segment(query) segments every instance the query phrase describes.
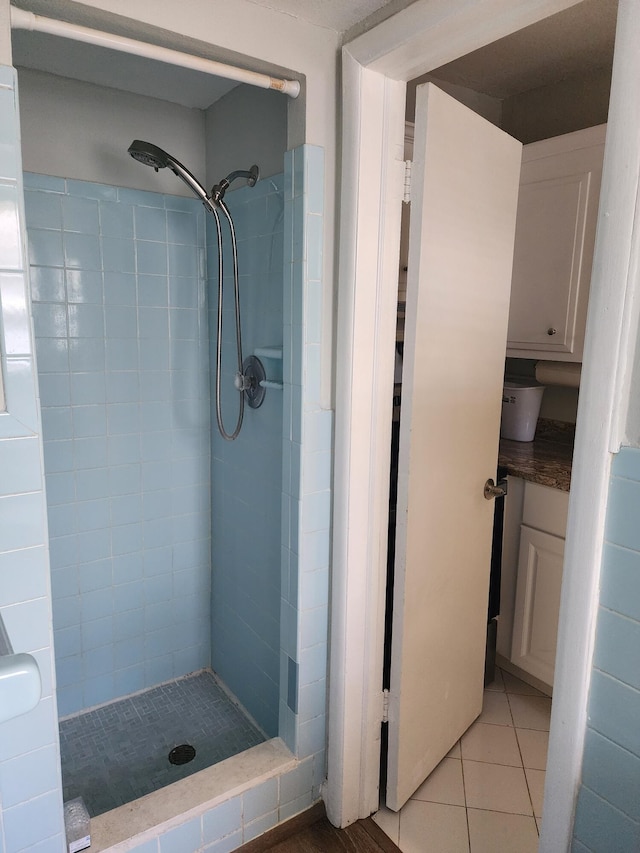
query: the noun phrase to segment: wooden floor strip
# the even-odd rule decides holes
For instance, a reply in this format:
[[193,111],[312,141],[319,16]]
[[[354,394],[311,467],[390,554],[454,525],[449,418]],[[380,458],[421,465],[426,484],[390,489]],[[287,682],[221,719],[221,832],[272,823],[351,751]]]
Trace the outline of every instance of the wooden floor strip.
[[295,818],[275,828],[259,838],[245,844],[237,853],[298,853],[400,853],[399,849],[370,818],[359,821],[343,830],[339,830],[332,826],[325,815],[324,805],[320,803]]

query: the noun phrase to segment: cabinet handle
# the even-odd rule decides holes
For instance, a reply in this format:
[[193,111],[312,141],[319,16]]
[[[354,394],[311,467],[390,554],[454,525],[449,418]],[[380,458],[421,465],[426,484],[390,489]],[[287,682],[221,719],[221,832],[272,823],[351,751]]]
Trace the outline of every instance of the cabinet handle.
[[548,336],[554,336],[557,332],[556,328],[550,327],[547,331]]

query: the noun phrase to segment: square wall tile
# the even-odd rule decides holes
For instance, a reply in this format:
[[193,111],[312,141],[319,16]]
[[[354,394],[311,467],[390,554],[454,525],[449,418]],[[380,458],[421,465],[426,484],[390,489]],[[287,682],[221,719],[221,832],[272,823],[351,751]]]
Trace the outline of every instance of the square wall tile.
[[589,724],[597,732],[635,755],[640,755],[640,732],[636,723],[640,710],[640,692],[597,670],[593,670],[589,700]]
[[0,469],[2,473],[0,484],[0,495],[6,496],[23,492],[32,492],[42,488],[42,480],[40,468],[40,452],[38,438],[21,438],[0,442]]
[[30,332],[30,323],[28,315],[25,277],[23,273],[5,273],[0,275],[0,302],[2,310],[4,350],[7,355],[29,355],[32,351]]
[[228,836],[240,826],[242,822],[242,797],[237,797],[227,802],[223,803],[215,808],[205,813],[202,818],[202,826],[203,832],[202,841],[206,844]]
[[64,232],[63,238],[65,267],[84,269],[87,270],[100,270],[102,267],[101,249],[98,237],[91,234],[87,234]]
[[4,839],[8,850],[23,850],[50,836],[59,835],[62,830],[62,822],[61,793],[59,789],[3,810]]
[[62,222],[64,230],[68,232],[76,232],[84,234],[95,235],[99,234],[98,203],[94,200],[71,196],[64,196],[62,199]]
[[588,787],[583,786],[580,790],[577,803],[574,827],[574,834],[577,839],[584,841],[590,850],[636,850],[640,841],[640,832],[637,824],[605,800],[595,794]]
[[605,543],[601,576],[600,605],[640,622],[640,553],[632,550]]
[[[0,268],[7,270],[21,270],[23,265],[22,256],[22,234],[19,227],[17,187],[12,183],[0,183],[0,211],[2,211],[3,229],[0,244]],[[40,232],[44,235],[48,232]]]
[[622,811],[634,821],[640,822],[640,801],[638,789],[640,777],[640,757],[624,750],[588,727],[586,734],[582,774],[582,784],[606,801]]
[[58,194],[30,191],[27,189],[24,194],[25,204],[25,211],[26,217],[32,228],[41,228],[57,230],[62,230],[62,219],[61,198]]
[[260,785],[246,792],[243,797],[243,806],[244,822],[252,821],[269,813],[276,808],[278,800],[278,779],[270,779]]
[[68,370],[69,364],[69,346],[68,341],[64,338],[41,338],[37,343],[37,357],[41,372],[63,372]]
[[593,665],[603,671],[640,691],[640,663],[636,651],[640,643],[640,623],[604,608],[600,607],[598,617]]
[[39,545],[32,548],[0,553],[0,588],[2,588],[2,606],[23,602],[35,597],[46,596],[47,592],[48,572],[48,562],[44,545]]
[[0,540],[3,544],[3,548],[8,551],[40,545],[45,541],[43,502],[41,491],[28,494],[0,497]]
[[611,472],[612,477],[619,477],[640,482],[640,449],[632,447],[622,447],[618,453],[614,454]]
[[[31,265],[46,267],[64,267],[64,257],[62,236],[60,232],[37,229],[29,229],[28,250],[29,261]],[[1,264],[5,268],[9,269],[18,267],[16,255],[13,265]],[[14,246],[14,255],[18,248]]]
[[32,300],[44,302],[65,302],[65,283],[64,270],[57,268],[31,266],[29,273],[29,277]]
[[136,257],[135,244],[133,240],[116,237],[112,237],[102,236],[101,243],[104,273],[130,274],[136,271]]
[[607,517],[605,534],[607,541],[640,552],[640,531],[635,523],[634,514],[628,512],[628,507],[640,505],[640,482],[624,479],[617,477],[612,477],[610,483],[609,498],[607,510]]

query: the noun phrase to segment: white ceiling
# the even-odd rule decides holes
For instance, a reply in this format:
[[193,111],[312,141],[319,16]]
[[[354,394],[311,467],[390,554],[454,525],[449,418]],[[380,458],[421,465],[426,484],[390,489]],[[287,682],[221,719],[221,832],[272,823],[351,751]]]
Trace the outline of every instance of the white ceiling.
[[[251,0],[249,1],[305,20],[316,25],[328,28],[341,33],[346,31],[378,10],[394,1],[392,0]],[[412,0],[407,0],[405,5],[409,5]]]
[[[503,98],[594,69],[611,66],[617,0],[584,0],[566,11],[538,23],[434,71],[434,76],[497,98]],[[200,73],[44,34],[17,30],[13,32],[14,64],[202,109],[209,106],[237,84]],[[408,4],[410,0],[249,0],[254,3],[305,19],[317,25],[343,32],[369,15],[389,5],[389,12]]]
[[501,99],[553,83],[575,75],[583,75],[596,68],[609,68],[612,62],[617,8],[617,0],[585,0],[578,4],[433,71],[435,77]]

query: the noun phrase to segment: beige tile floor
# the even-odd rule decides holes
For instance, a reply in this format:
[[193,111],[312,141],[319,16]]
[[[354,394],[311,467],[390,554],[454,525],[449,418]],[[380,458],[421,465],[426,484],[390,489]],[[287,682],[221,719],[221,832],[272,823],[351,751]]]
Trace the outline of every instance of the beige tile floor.
[[373,818],[404,853],[536,853],[541,818],[551,704],[551,699],[513,676],[498,669],[495,682],[485,690],[482,714],[398,814],[383,807]]

